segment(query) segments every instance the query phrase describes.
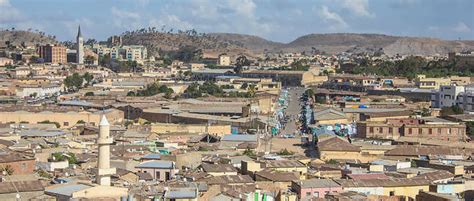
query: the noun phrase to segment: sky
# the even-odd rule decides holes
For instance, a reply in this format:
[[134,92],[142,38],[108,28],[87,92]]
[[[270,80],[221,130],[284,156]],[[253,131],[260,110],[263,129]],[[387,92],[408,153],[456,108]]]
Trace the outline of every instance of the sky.
[[300,36],[313,33],[373,33],[402,36],[432,37],[453,40],[474,40],[474,0],[0,0],[0,29],[4,29],[39,30],[55,36],[60,40],[74,40],[77,32],[77,25],[81,25],[82,34],[86,38],[94,38],[98,40],[103,40],[112,35],[116,35],[128,30],[133,30],[149,27],[155,27],[166,30],[185,30],[194,29],[199,32],[209,33],[213,32],[236,33],[256,35],[271,40],[279,42],[290,42]]

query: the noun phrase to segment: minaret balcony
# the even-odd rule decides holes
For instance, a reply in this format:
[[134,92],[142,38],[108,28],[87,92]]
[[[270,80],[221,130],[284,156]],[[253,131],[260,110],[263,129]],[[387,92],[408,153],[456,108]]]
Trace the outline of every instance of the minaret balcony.
[[104,169],[98,168],[97,171],[97,175],[101,176],[105,176],[112,175],[116,174],[116,169],[114,168],[110,168]]
[[108,144],[112,144],[113,142],[113,138],[99,138],[97,141],[97,142],[99,145]]

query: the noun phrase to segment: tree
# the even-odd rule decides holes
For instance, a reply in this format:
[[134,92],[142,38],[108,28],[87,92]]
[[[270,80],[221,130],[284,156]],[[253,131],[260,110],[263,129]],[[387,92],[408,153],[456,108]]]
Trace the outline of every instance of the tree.
[[314,92],[312,89],[307,89],[305,92],[306,95],[310,98],[314,98],[315,93]]
[[255,84],[254,86],[253,84],[249,86],[248,89],[248,96],[250,97],[254,97],[256,93],[256,91]]
[[278,155],[292,155],[295,153],[288,150],[286,148],[281,150],[278,152]]
[[243,153],[243,155],[245,155],[251,157],[255,157],[256,155],[255,151],[254,151],[250,149],[246,149]]
[[94,92],[87,92],[86,91],[85,96],[94,96]]
[[248,83],[244,83],[241,85],[241,89],[247,89],[248,87]]
[[129,91],[127,94],[127,96],[136,96],[136,93],[133,91]]
[[75,154],[70,152],[66,153],[58,152],[54,152],[56,153],[52,153],[51,156],[54,162],[55,161],[65,161],[67,160],[69,164],[77,164],[78,162],[76,157]]
[[58,128],[60,128],[60,124],[57,122],[52,122],[48,120],[44,120],[46,121],[36,122],[39,124],[56,124],[54,125]]
[[440,114],[442,116],[446,116],[458,114],[463,114],[464,112],[464,110],[458,106],[455,105],[450,107],[445,107],[441,109]]
[[95,60],[95,57],[91,55],[87,55],[84,60],[86,64],[93,64]]
[[243,68],[243,66],[248,66],[250,65],[250,61],[248,60],[246,56],[242,55],[240,56],[236,59],[234,71],[236,74],[240,74],[242,72]]
[[68,76],[66,77],[64,81],[64,85],[66,86],[67,90],[70,90],[75,91],[81,88],[84,80],[82,76],[81,76],[77,73],[72,74],[74,75]]
[[83,76],[84,80],[86,80],[86,83],[89,84],[90,84],[93,79],[94,79],[93,75],[88,72],[86,72]]
[[9,175],[13,175],[14,171],[14,170],[11,165],[4,165],[6,166],[2,166],[1,165],[0,170],[2,173],[3,174]]

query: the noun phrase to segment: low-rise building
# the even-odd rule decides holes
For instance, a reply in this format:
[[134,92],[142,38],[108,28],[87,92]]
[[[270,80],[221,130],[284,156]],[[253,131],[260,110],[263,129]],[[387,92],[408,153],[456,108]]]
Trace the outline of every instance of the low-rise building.
[[157,161],[148,161],[141,163],[135,167],[137,172],[148,173],[152,176],[155,181],[168,181],[174,178],[175,174],[179,172],[179,171],[180,170],[176,168],[175,162],[169,161],[159,160],[155,160]]
[[310,198],[324,198],[326,194],[333,193],[342,192],[342,188],[339,184],[334,181],[330,179],[311,179],[307,180],[301,180],[293,181],[291,185],[291,188],[295,191],[296,191],[300,200],[306,200]]
[[356,159],[361,159],[361,153],[360,155],[361,150],[360,147],[354,145],[345,140],[340,138],[341,137],[331,137],[331,138],[323,140],[317,143],[317,149],[319,153],[319,156],[321,160],[342,159],[352,159],[352,160]]
[[447,121],[432,121],[420,119],[409,119],[388,119],[384,122],[361,122],[357,123],[357,135],[362,138],[391,139],[397,139],[403,136],[420,138],[444,140],[449,141],[464,141],[467,139],[466,132],[466,124]]
[[15,152],[8,152],[4,153],[0,153],[0,169],[4,169],[8,173],[10,170],[12,175],[18,175],[33,174],[36,166],[36,161],[34,157],[23,153]]

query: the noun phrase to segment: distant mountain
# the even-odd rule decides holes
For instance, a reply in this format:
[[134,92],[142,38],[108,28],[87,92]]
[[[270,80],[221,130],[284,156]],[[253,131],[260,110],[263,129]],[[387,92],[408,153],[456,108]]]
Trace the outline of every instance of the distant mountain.
[[[449,52],[453,51],[457,52],[469,50],[474,50],[474,41],[452,41],[433,38],[411,37],[394,36],[379,34],[332,33],[328,34],[311,34],[302,36],[289,43],[281,43],[268,40],[257,36],[240,34],[222,33],[198,33],[193,30],[177,33],[161,32],[142,29],[142,30],[127,32],[122,34],[124,44],[129,45],[135,44],[147,46],[151,55],[158,53],[160,51],[176,51],[183,47],[190,46],[198,49],[202,49],[205,55],[216,57],[219,53],[226,53],[232,56],[240,54],[245,54],[252,57],[267,52],[282,52],[323,51],[328,53],[349,52],[357,53],[362,52],[367,52],[382,51],[389,55],[401,54],[402,55],[432,55],[436,54],[445,55]],[[32,45],[38,43],[55,43],[54,38],[41,33],[22,31],[0,31],[0,46],[4,46],[6,41],[10,41],[10,44],[19,45],[23,42],[27,45]]]
[[458,51],[474,50],[474,41],[451,41],[432,38],[407,37],[393,36],[378,34],[365,34],[343,33],[335,33],[331,34],[311,34],[302,36],[287,44],[272,42],[259,37],[235,34],[219,34],[219,38],[225,40],[239,42],[244,48],[255,51],[261,51],[265,49],[269,51],[296,52],[319,50],[330,53],[346,52],[372,52],[381,50],[390,55],[400,54],[403,55],[430,55],[439,54],[444,55],[453,51],[460,52]]
[[53,44],[57,43],[54,36],[49,36],[42,32],[37,33],[37,32],[24,31],[18,30],[20,31],[11,31],[3,30],[1,31],[0,32],[0,46],[6,46],[6,43],[10,43],[10,45],[16,46],[20,46],[23,44],[22,43],[27,46],[33,46],[37,44]]

